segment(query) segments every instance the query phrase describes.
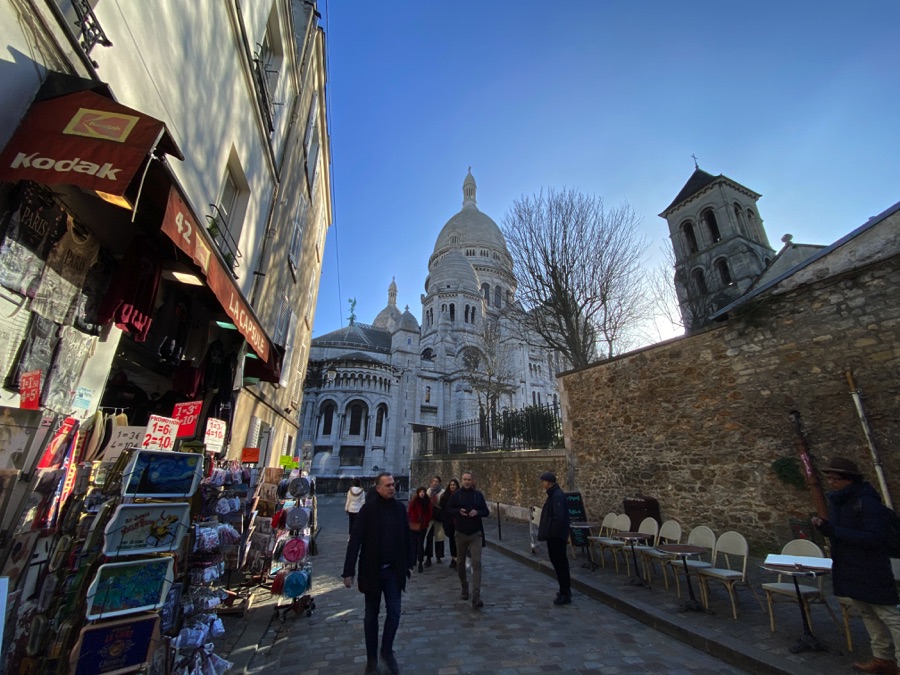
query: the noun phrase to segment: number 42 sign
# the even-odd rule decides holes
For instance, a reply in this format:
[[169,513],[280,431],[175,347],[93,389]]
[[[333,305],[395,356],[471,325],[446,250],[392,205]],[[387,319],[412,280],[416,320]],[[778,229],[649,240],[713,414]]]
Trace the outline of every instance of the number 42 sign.
[[158,415],[151,415],[145,432],[141,447],[147,449],[168,450],[172,450],[179,426],[179,421],[175,419],[163,417]]

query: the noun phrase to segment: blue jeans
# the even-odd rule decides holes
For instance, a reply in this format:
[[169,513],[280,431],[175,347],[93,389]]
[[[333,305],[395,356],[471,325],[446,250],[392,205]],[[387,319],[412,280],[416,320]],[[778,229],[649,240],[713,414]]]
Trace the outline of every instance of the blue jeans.
[[381,645],[381,652],[386,653],[392,652],[394,639],[399,626],[401,610],[401,589],[394,568],[381,569],[379,581],[379,589],[365,594],[365,609],[364,626],[367,656],[369,660],[377,659],[378,649],[378,618],[381,602],[381,596],[384,595],[386,611],[386,616]]

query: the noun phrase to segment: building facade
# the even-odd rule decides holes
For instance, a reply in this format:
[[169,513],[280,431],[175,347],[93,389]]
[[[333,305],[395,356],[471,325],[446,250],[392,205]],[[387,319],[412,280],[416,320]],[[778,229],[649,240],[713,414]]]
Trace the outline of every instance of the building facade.
[[[325,42],[314,3],[289,0],[215,3],[209,6],[180,3],[76,3],[53,0],[46,3],[3,2],[0,13],[8,50],[18,57],[6,65],[4,80],[6,95],[0,107],[0,144],[5,145],[0,204],[5,223],[43,212],[42,228],[54,230],[32,247],[36,278],[67,228],[79,243],[80,269],[70,277],[89,309],[80,322],[52,309],[12,274],[2,290],[5,306],[3,363],[6,388],[0,389],[0,405],[19,407],[21,396],[16,354],[24,336],[41,327],[78,345],[62,388],[52,354],[27,366],[56,388],[41,395],[40,409],[49,415],[87,420],[100,409],[125,414],[131,427],[145,425],[150,413],[171,417],[176,402],[201,401],[197,430],[190,438],[203,442],[206,417],[224,420],[224,455],[239,458],[244,447],[260,447],[260,463],[277,464],[280,453],[294,454],[302,387],[326,233],[332,219],[329,145],[325,100]],[[147,136],[126,169],[119,170],[126,149],[140,132]],[[147,288],[130,288],[139,271]],[[65,146],[72,138],[84,141],[80,147]],[[33,131],[43,138],[35,144],[28,135]],[[121,137],[109,139],[110,124]],[[36,316],[53,323],[38,327]]]
[[516,279],[503,235],[496,223],[477,208],[476,183],[470,171],[464,180],[462,209],[448,220],[438,233],[428,269],[418,320],[407,307],[402,312],[397,305],[398,287],[391,281],[385,306],[369,325],[355,323],[312,340],[302,419],[301,445],[305,456],[312,460],[312,472],[319,476],[367,476],[384,469],[406,476],[414,448],[413,431],[473,419],[483,414],[557,402],[555,373],[562,369],[554,355],[529,345],[515,334],[505,312],[515,301]]

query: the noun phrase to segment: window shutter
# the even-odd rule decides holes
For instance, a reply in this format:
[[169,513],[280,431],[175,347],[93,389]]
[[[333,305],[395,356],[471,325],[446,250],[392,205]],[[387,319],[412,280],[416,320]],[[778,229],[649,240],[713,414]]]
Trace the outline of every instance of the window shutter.
[[284,387],[289,385],[291,374],[291,362],[293,354],[293,348],[297,325],[297,319],[293,312],[288,307],[288,316],[286,333],[284,342],[285,350],[279,383],[279,386]]
[[317,118],[318,106],[318,91],[312,93],[313,95],[309,112],[307,126],[304,139],[304,144],[307,156],[310,154],[310,148],[313,138],[313,131],[315,127],[315,123]]
[[291,401],[291,407],[298,408],[301,402],[303,385],[303,377],[305,365],[305,345],[300,345],[297,354],[297,363],[294,383],[292,388]]
[[283,295],[277,318],[273,336],[273,340],[277,345],[286,346],[286,338],[290,319],[291,309],[286,295]]
[[289,252],[289,260],[294,269],[297,270],[299,266],[303,233],[308,207],[308,203],[302,197],[295,213],[293,232]]

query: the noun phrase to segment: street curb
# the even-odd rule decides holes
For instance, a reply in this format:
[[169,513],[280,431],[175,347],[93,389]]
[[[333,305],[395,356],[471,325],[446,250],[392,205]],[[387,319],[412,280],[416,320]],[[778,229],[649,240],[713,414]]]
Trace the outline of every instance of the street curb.
[[[800,667],[796,664],[785,664],[765,652],[749,648],[746,644],[726,635],[687,625],[668,612],[664,612],[648,604],[623,595],[614,588],[600,588],[573,577],[571,581],[572,588],[656,630],[732,665],[759,675],[822,675],[820,670]],[[509,548],[500,543],[488,539],[486,543],[489,548],[547,575],[555,578],[555,573],[549,563]]]

